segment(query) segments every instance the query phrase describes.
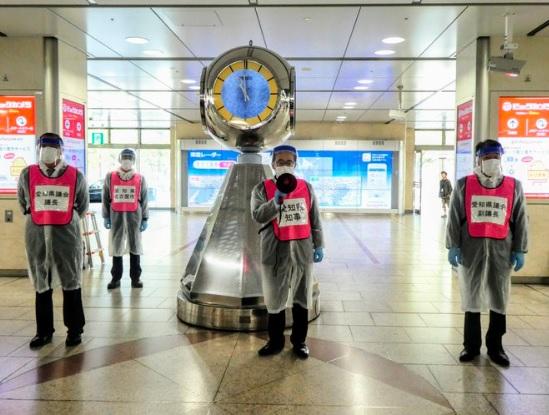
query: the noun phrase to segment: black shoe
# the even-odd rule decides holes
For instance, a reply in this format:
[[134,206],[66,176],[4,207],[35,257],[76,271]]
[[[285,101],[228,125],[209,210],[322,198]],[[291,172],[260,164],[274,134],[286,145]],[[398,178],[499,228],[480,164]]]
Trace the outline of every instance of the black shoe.
[[502,351],[494,352],[496,353],[488,351],[488,356],[490,357],[491,361],[500,366],[504,367],[508,367],[510,364],[509,358],[506,354],[505,351],[501,350]]
[[132,288],[143,288],[143,284],[140,279],[135,279],[137,280],[132,280],[131,284]]
[[120,280],[118,280],[112,279],[107,286],[107,287],[109,290],[119,288],[120,286]]
[[470,351],[466,349],[463,349],[460,354],[459,357],[459,361],[462,362],[468,362],[473,361],[476,357],[480,355],[480,351]]
[[46,336],[42,336],[36,335],[36,336],[32,338],[29,345],[31,349],[40,348],[47,344],[51,343],[52,339],[52,335]]
[[280,353],[284,348],[284,343],[280,344],[272,343],[274,342],[268,341],[267,344],[258,351],[259,356],[265,356],[274,355]]
[[65,344],[68,347],[73,347],[78,345],[81,344],[82,341],[81,334],[68,334],[66,339]]
[[308,346],[304,343],[300,343],[302,344],[294,345],[293,347],[293,351],[296,356],[302,359],[307,359],[309,356],[309,350]]

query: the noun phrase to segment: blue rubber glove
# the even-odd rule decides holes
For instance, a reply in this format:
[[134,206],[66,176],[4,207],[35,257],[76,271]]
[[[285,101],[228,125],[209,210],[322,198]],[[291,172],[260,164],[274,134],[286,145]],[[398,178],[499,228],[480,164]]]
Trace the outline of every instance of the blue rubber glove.
[[525,261],[525,257],[524,253],[520,252],[512,252],[511,255],[511,263],[514,267],[514,271],[519,271],[524,265]]
[[107,229],[111,229],[112,223],[111,224],[111,219],[109,218],[105,218],[104,221],[104,227]]
[[324,254],[323,253],[323,248],[319,247],[320,248],[315,248],[313,256],[313,261],[316,263],[322,262]]
[[140,231],[142,232],[146,230],[148,226],[148,221],[144,219],[145,220],[142,220],[140,227]]
[[456,267],[460,264],[462,259],[461,252],[460,248],[454,247],[453,247],[449,249],[448,255],[448,259],[449,263],[455,267]]
[[284,199],[287,195],[286,193],[281,192],[277,189],[274,196],[275,204],[279,206],[282,204]]

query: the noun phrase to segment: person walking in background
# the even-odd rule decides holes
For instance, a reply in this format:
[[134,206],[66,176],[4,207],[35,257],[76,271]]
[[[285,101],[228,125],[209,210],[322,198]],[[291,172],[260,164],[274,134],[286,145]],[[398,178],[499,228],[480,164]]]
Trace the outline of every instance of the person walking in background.
[[447,177],[447,172],[442,170],[441,174],[441,178],[439,188],[439,196],[441,199],[443,213],[442,217],[445,218],[447,217],[447,209],[449,205],[451,194],[453,189],[450,181]]

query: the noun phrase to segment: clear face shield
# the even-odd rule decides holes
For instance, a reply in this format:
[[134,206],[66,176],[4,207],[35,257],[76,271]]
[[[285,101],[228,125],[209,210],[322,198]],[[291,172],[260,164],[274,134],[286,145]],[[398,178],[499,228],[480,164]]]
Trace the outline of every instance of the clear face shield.
[[132,169],[134,167],[135,163],[135,155],[131,153],[127,152],[129,153],[123,153],[119,156],[119,160],[121,167],[124,171],[128,171]]
[[39,160],[43,163],[47,165],[57,164],[62,156],[62,151],[59,146],[47,145],[41,145],[39,153]]

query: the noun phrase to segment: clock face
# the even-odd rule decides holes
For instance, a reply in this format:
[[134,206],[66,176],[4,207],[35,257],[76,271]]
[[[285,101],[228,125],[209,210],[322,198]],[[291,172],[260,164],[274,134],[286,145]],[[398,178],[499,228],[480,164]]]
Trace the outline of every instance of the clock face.
[[213,87],[215,108],[220,116],[230,124],[242,128],[250,128],[270,118],[278,103],[279,93],[278,84],[271,71],[265,66],[255,61],[249,60],[239,60],[229,65],[222,70],[215,79]]

